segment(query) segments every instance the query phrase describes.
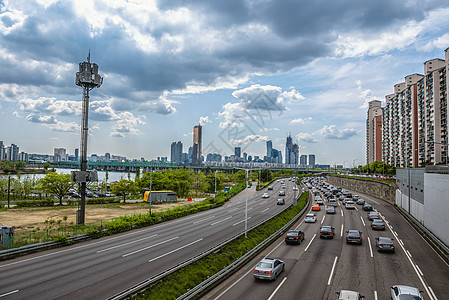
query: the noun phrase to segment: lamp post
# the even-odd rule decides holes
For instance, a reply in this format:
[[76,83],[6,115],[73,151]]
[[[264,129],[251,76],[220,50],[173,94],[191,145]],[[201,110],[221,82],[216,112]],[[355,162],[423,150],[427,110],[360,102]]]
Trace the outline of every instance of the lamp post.
[[247,238],[247,232],[248,224],[247,226],[248,214],[248,179],[248,173],[249,169],[240,168],[236,168],[234,169],[238,169],[246,171],[246,176],[245,185],[246,191],[245,208],[245,238]]
[[217,178],[216,177],[217,173],[217,169],[215,172],[215,198],[217,194]]

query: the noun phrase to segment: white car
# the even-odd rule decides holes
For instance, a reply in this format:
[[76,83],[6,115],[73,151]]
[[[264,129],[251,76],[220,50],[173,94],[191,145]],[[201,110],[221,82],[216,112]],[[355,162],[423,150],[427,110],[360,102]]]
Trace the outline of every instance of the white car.
[[422,291],[415,287],[408,286],[402,285],[395,285],[390,288],[391,292],[391,299],[395,300],[406,299],[411,299],[422,300],[423,298],[421,295]]
[[269,198],[269,194],[267,193],[263,193],[262,198]]
[[306,223],[315,223],[317,219],[317,218],[315,214],[307,214],[304,221]]
[[298,189],[295,185],[293,188],[294,191],[297,191]]
[[355,300],[364,299],[365,297],[359,294],[359,293],[355,291],[346,290],[342,290],[339,292],[337,292],[338,298],[338,300]]
[[353,201],[349,200],[348,199],[345,203],[345,208],[348,209],[355,209],[355,205]]

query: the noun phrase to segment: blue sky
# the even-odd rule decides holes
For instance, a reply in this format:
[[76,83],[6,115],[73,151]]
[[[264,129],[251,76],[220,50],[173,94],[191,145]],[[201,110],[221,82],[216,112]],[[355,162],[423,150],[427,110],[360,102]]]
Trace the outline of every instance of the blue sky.
[[358,164],[365,162],[365,125],[367,102],[376,99],[383,100],[386,94],[392,93],[394,84],[403,81],[406,74],[423,73],[423,62],[436,57],[444,58],[444,51],[449,45],[449,1],[386,0],[370,1],[286,1],[254,0],[236,1],[25,1],[0,1],[0,139],[6,144],[16,143],[21,150],[30,153],[53,153],[54,148],[64,147],[72,155],[80,143],[81,103],[82,89],[74,84],[78,63],[85,60],[90,48],[92,61],[98,64],[105,83],[92,91],[89,118],[88,154],[102,155],[106,152],[131,158],[169,156],[171,141],[183,141],[185,153],[192,142],[193,125],[203,123],[203,152],[219,152],[224,155],[232,154],[232,147],[239,146],[251,155],[264,155],[266,151],[265,140],[272,140],[274,148],[285,151],[285,138],[289,133],[300,146],[300,154],[315,154],[317,163],[351,165],[356,158]]

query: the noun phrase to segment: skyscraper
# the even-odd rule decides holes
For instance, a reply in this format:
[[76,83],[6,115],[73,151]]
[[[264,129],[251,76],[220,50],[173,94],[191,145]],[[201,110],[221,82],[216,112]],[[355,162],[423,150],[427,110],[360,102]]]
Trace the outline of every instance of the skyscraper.
[[77,147],[75,150],[75,161],[79,161],[79,150]]
[[366,163],[368,164],[375,161],[382,161],[382,114],[381,101],[377,100],[369,101],[369,108],[367,113],[366,128]]
[[271,157],[272,149],[273,149],[272,146],[272,141],[270,140],[266,142],[267,148],[267,157]]
[[301,155],[300,158],[300,165],[304,167],[307,166],[307,155]]
[[181,141],[177,141],[179,142],[173,142],[171,145],[171,162],[174,163],[181,163],[182,161],[182,157],[183,145]]
[[236,158],[240,158],[241,156],[241,147],[235,147],[235,152],[234,154]]
[[6,159],[10,161],[18,161],[19,159],[19,148],[17,145],[13,144],[11,144],[11,145],[7,147],[6,152]]
[[3,141],[0,141],[0,160],[4,160],[6,156],[6,155],[5,147]]
[[299,148],[298,144],[293,144],[292,140],[291,135],[289,135],[286,140],[285,162],[287,164],[298,164],[299,162]]
[[202,151],[202,126],[200,125],[196,125],[198,126],[194,126],[193,139],[192,163],[191,164],[196,166],[201,165]]
[[312,168],[314,168],[316,163],[315,160],[315,155],[313,154],[309,154],[309,166]]

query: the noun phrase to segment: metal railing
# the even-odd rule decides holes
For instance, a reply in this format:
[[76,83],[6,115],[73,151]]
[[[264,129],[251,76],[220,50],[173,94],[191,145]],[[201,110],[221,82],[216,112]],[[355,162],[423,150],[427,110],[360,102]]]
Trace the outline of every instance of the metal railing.
[[[133,286],[110,297],[106,300],[114,300],[123,299],[132,295],[144,289],[149,287],[162,279],[175,272],[201,259],[223,247],[229,243],[244,235],[244,231],[236,235],[201,253],[179,264],[174,266],[169,269],[143,281]],[[258,251],[268,244],[267,240],[271,240],[275,234],[279,234],[299,218],[303,213],[307,207],[307,204],[296,217],[290,221],[279,230],[268,238],[255,247]],[[292,206],[291,204],[271,217],[249,228],[251,230],[271,220]],[[242,257],[238,260],[229,266],[235,265],[237,261],[242,261]],[[197,291],[196,286],[189,291]],[[208,279],[209,280],[215,278],[216,274]],[[201,292],[204,290],[202,289],[197,292]],[[302,195],[302,191],[298,198]],[[228,266],[223,270],[230,267]],[[219,277],[220,280],[223,277]],[[209,285],[203,287],[208,287]]]

